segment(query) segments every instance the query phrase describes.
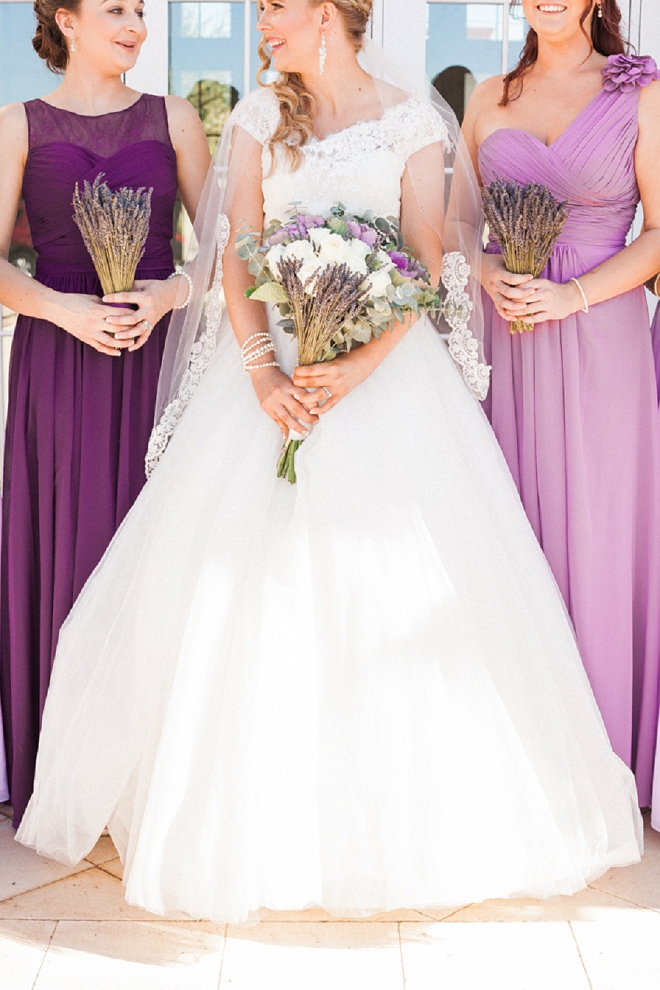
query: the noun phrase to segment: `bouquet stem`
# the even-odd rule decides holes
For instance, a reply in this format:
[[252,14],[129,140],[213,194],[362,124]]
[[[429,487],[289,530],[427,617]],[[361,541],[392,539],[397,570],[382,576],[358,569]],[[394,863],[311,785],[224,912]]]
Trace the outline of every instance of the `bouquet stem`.
[[530,332],[534,330],[534,324],[525,322],[524,320],[519,317],[510,324],[510,335],[521,334],[525,332]]
[[277,467],[277,477],[286,479],[291,484],[296,484],[297,478],[295,468],[295,455],[304,440],[288,439],[284,443]]

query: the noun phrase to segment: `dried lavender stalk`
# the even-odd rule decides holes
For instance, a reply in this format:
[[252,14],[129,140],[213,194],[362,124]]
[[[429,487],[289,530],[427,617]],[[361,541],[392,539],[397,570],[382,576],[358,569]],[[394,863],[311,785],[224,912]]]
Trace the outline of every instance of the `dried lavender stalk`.
[[132,290],[137,266],[143,256],[149,229],[153,188],[146,191],[143,186],[136,190],[124,187],[113,193],[105,182],[101,182],[104,173],[100,173],[91,185],[86,179],[81,194],[77,182],[73,199],[74,218],[96,269],[104,294]]
[[[290,303],[298,346],[298,361],[300,365],[308,365],[320,361],[327,346],[344,323],[357,317],[368,294],[364,287],[364,275],[353,273],[346,264],[331,265],[313,276],[312,285],[304,286],[299,276],[303,261],[292,258],[279,261],[279,276]],[[295,455],[303,440],[287,439],[278,463],[277,474],[292,483],[296,482]]]
[[[566,202],[558,202],[546,186],[530,183],[523,185],[513,182],[504,182],[499,178],[481,190],[484,213],[491,232],[499,245],[507,270],[513,273],[530,274],[535,278],[540,277],[566,221],[569,211]],[[511,334],[534,330],[534,325],[519,318],[511,324]]]

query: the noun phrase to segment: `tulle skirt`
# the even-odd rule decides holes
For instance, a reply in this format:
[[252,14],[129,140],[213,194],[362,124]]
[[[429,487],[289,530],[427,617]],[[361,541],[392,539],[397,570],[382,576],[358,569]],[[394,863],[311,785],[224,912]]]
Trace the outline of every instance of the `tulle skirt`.
[[[297,486],[275,478],[282,437],[259,407],[226,319],[215,357],[160,464],[80,597],[61,635],[45,712],[34,795],[17,838],[46,855],[71,863],[88,854],[106,823],[123,859],[127,900],[152,912],[240,923],[263,908],[295,910],[318,904],[337,916],[359,916],[397,908],[463,904],[493,897],[568,895],[611,867],[638,861],[642,834],[632,775],[613,753],[584,672],[561,598],[528,523],[492,432],[429,322],[421,320],[374,373],[324,418],[299,450]],[[275,327],[280,359],[287,370],[295,363],[295,345]]]

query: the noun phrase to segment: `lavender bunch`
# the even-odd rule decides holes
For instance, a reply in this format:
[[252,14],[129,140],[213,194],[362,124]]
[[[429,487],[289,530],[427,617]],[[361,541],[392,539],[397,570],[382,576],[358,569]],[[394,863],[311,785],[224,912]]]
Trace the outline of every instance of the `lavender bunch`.
[[[304,284],[299,276],[304,262],[297,258],[281,259],[279,266],[279,277],[288,299],[294,334],[298,342],[298,364],[309,365],[333,358],[336,352],[332,346],[335,338],[345,323],[357,318],[368,294],[364,286],[364,275],[352,272],[346,264],[331,265],[313,275],[311,282]],[[302,442],[299,438],[290,438],[285,441],[277,469],[277,477],[285,478],[292,484],[296,482],[295,455]]]
[[144,253],[149,227],[153,187],[147,191],[142,187],[136,190],[124,186],[113,193],[105,182],[101,181],[105,173],[100,173],[91,185],[86,179],[81,194],[77,182],[73,199],[74,220],[80,231],[87,249],[94,263],[104,294],[126,291],[130,291],[133,287],[136,269]]
[[[483,210],[490,231],[500,247],[506,268],[510,272],[520,274],[530,274],[535,278],[540,277],[565,224],[569,211],[566,202],[558,202],[546,186],[533,183],[521,184],[514,182],[505,182],[498,178],[482,189]],[[518,318],[511,325],[510,330],[512,334],[533,330],[535,325]]]

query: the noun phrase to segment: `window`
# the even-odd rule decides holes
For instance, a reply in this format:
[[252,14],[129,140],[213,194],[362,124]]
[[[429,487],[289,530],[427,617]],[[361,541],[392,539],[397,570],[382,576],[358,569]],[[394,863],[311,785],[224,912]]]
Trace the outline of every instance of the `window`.
[[471,93],[477,84],[490,76],[508,71],[516,63],[526,35],[527,25],[519,8],[501,0],[471,3],[459,3],[431,0],[427,5],[427,24],[426,57],[427,74],[443,97],[447,100],[461,123]]

